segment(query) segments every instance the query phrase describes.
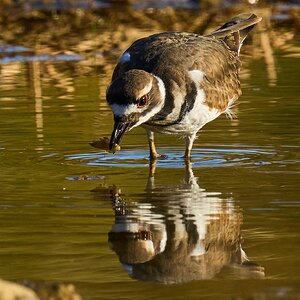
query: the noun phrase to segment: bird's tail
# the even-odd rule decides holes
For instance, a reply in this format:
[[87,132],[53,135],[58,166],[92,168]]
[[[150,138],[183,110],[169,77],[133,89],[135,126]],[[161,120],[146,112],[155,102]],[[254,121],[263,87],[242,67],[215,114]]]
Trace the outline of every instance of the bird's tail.
[[252,14],[241,14],[235,17],[227,22],[219,28],[206,36],[209,37],[213,37],[224,40],[224,41],[231,50],[235,51],[239,54],[242,44],[247,35],[253,28],[256,23],[260,22],[262,18],[256,15],[251,13]]

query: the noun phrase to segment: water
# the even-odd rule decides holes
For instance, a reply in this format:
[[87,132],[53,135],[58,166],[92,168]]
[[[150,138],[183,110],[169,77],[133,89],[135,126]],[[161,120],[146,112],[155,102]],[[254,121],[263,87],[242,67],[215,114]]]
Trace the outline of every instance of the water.
[[[115,154],[100,152],[90,146],[89,142],[101,136],[109,136],[112,126],[112,117],[104,98],[110,72],[121,49],[101,55],[100,63],[97,50],[90,56],[83,53],[54,53],[50,50],[31,53],[27,51],[28,43],[12,44],[2,50],[0,62],[0,171],[1,186],[0,209],[0,277],[9,280],[33,280],[72,282],[86,299],[277,299],[300,299],[299,246],[299,182],[299,72],[299,39],[290,28],[277,32],[278,40],[273,40],[271,57],[265,57],[258,40],[265,39],[256,32],[251,43],[244,47],[242,79],[243,94],[235,111],[238,117],[229,121],[224,115],[205,127],[195,144],[192,154],[192,165],[186,167],[182,157],[184,150],[183,141],[161,135],[157,137],[158,151],[168,157],[157,162],[154,176],[151,175],[155,166],[149,166],[147,142],[143,129],[137,128],[123,138],[122,151]],[[146,26],[139,29],[141,34],[147,33]],[[242,264],[246,254],[250,262]]]

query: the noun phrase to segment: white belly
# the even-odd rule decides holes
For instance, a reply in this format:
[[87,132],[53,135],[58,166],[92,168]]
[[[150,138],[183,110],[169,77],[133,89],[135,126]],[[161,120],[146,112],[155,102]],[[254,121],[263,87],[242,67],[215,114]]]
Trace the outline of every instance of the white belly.
[[143,123],[143,127],[152,131],[157,132],[169,134],[188,135],[198,132],[204,125],[213,120],[217,118],[222,112],[217,109],[213,108],[209,108],[203,101],[203,95],[197,95],[197,100],[196,98],[195,104],[192,110],[186,114],[186,115],[179,123],[173,124],[169,126],[155,126],[155,124],[148,125]]

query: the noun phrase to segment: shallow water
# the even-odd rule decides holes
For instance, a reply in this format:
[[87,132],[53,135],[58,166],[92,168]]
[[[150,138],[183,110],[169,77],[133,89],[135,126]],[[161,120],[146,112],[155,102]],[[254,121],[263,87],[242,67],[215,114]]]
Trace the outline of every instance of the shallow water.
[[[38,280],[72,282],[86,299],[185,299],[296,299],[300,297],[299,244],[300,212],[299,190],[300,144],[299,100],[300,90],[299,38],[296,34],[282,49],[275,48],[273,55],[275,65],[266,64],[263,56],[253,50],[253,45],[246,46],[242,58],[244,62],[242,80],[243,94],[235,111],[237,117],[230,121],[223,116],[205,127],[194,146],[191,166],[185,166],[183,158],[183,141],[161,135],[157,136],[158,150],[167,157],[157,162],[155,176],[149,176],[149,166],[147,142],[143,129],[137,128],[124,137],[121,151],[115,154],[100,152],[90,146],[89,142],[101,136],[109,136],[112,126],[112,116],[105,102],[105,91],[109,78],[104,69],[90,65],[87,71],[81,67],[85,56],[79,55],[42,57],[29,54],[24,58],[21,48],[12,50],[15,55],[2,54],[0,61],[0,172],[1,184],[0,211],[0,277],[9,280]],[[105,65],[112,67],[116,60],[116,55],[104,55]],[[246,255],[251,263],[240,264]]]

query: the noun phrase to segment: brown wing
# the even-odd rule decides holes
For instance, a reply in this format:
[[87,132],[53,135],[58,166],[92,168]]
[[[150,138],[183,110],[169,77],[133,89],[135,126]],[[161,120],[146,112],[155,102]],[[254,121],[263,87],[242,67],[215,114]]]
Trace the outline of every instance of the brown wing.
[[[158,59],[156,67],[153,71],[167,82],[171,80],[176,82],[178,86],[185,87],[186,83],[186,76],[188,76],[188,71],[195,70],[199,70],[205,74],[203,79],[200,84],[204,90],[206,97],[206,102],[210,107],[218,109],[223,112],[228,107],[228,103],[236,100],[241,93],[240,84],[238,75],[241,64],[236,52],[229,49],[224,41],[210,37],[204,37],[192,34],[178,35],[174,33],[173,42],[169,41],[169,46],[165,48]],[[163,73],[170,69],[172,72]],[[183,70],[186,71],[184,75]]]
[[241,63],[236,52],[230,51],[222,41],[218,40],[212,40],[206,42],[204,47],[198,57],[199,57],[195,62],[195,69],[203,70],[205,75],[201,85],[204,90],[206,97],[206,102],[209,107],[218,109],[223,112],[228,106],[229,102],[235,102],[241,94],[239,75],[239,71]]

